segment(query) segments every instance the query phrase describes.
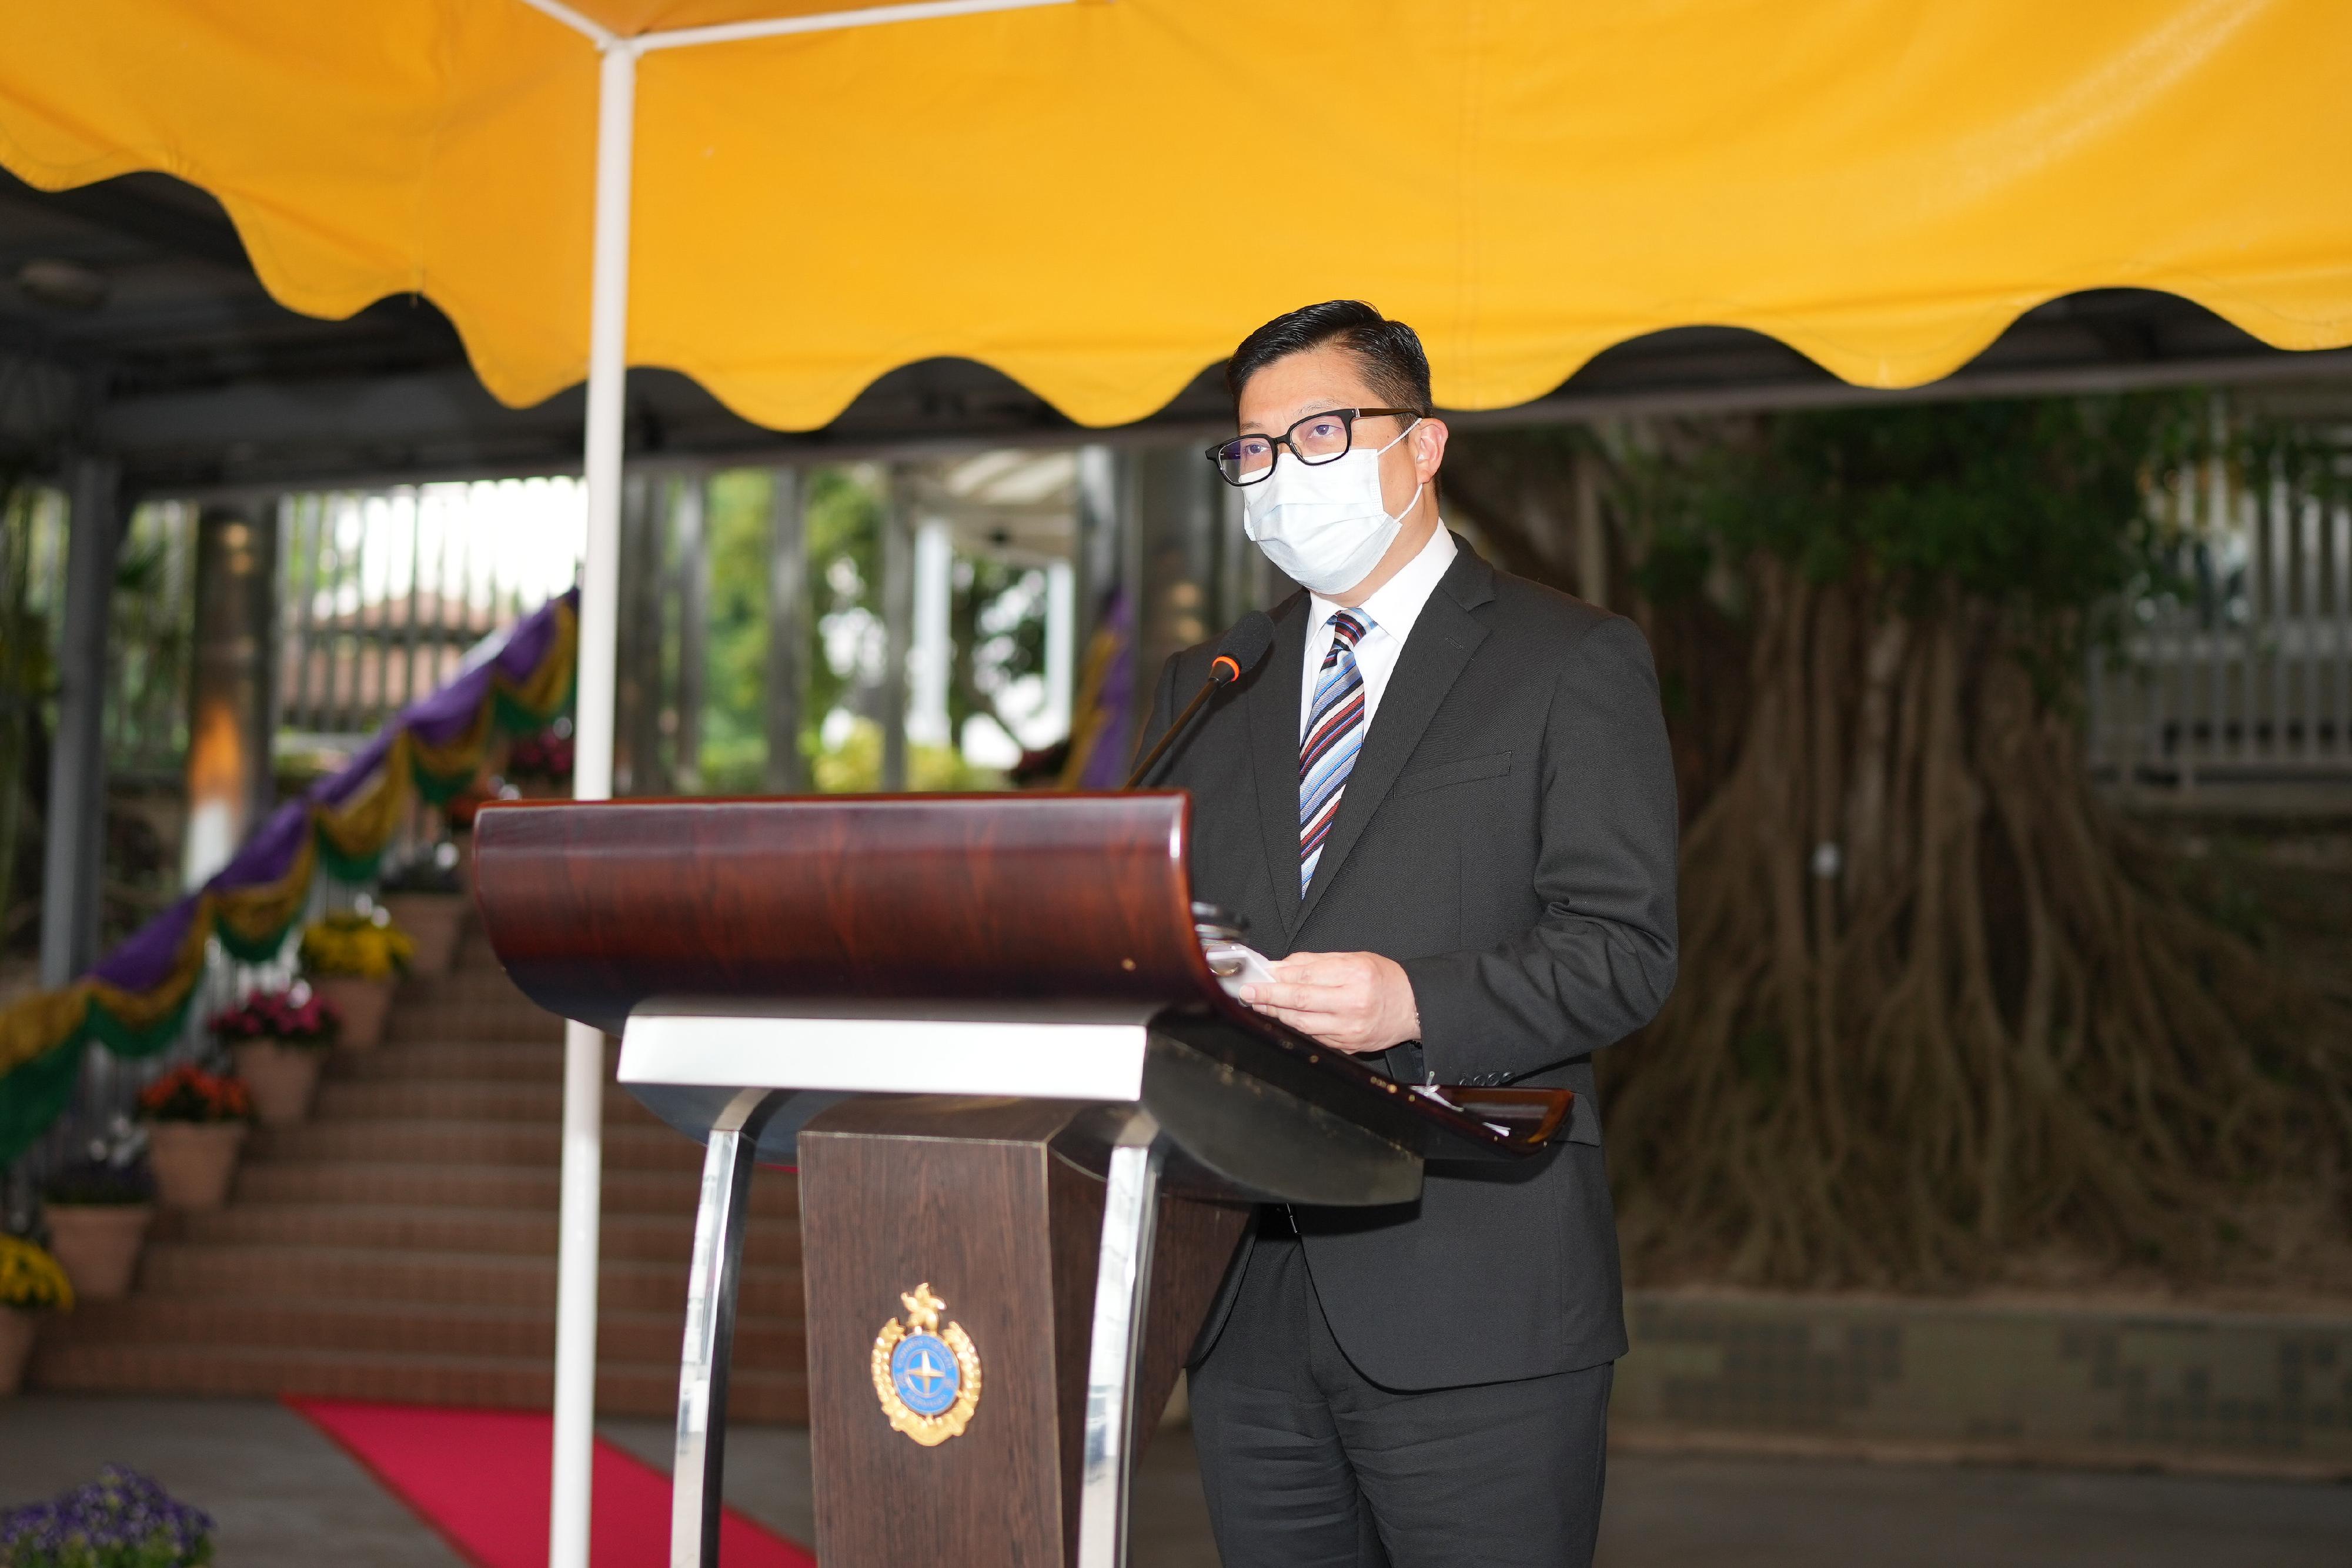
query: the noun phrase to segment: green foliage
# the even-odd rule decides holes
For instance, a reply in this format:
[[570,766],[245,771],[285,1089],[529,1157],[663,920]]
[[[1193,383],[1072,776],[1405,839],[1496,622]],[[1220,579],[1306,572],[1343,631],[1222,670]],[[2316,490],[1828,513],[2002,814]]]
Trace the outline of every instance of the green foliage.
[[1714,444],[1685,463],[1651,463],[1636,480],[1654,529],[1640,575],[1643,591],[1663,601],[1698,591],[1715,563],[1769,553],[1818,583],[1869,579],[1914,612],[1950,591],[2001,608],[2030,651],[2062,659],[2078,651],[2087,615],[2130,588],[2166,576],[2176,540],[2147,502],[2150,490],[2197,453],[2202,401],[2186,394],[1949,402],[1768,415],[1753,442]]
[[[870,720],[858,719],[841,746],[821,751],[814,759],[813,776],[815,788],[825,793],[870,793],[880,789],[882,737],[878,727]],[[1001,773],[971,765],[953,747],[913,744],[908,750],[908,788],[915,791],[976,791],[1000,789],[1005,785]]]
[[[813,617],[803,658],[809,685],[801,744],[818,787],[831,791],[877,787],[879,744],[867,726],[828,752],[819,739],[827,714],[856,704],[865,642],[878,632],[886,495],[880,475],[863,467],[824,467],[806,471],[805,534]],[[719,475],[710,485],[705,522],[709,575],[706,684],[699,763],[705,789],[749,794],[763,788],[767,747],[765,709],[770,628],[769,583],[773,496],[772,476],[761,469]],[[961,737],[966,719],[995,714],[994,698],[1011,683],[1045,669],[1045,578],[1036,570],[986,558],[957,560],[949,609],[954,663],[949,687],[950,733]],[[994,774],[968,767],[952,749],[910,751],[910,783],[917,789],[993,788]]]
[[[774,480],[766,470],[745,469],[715,476],[709,489],[706,518],[709,574],[706,684],[700,767],[706,789],[719,793],[756,793],[764,786],[767,747],[765,710],[770,629],[769,595]],[[810,684],[802,743],[804,755],[814,756],[823,717],[848,696],[857,674],[854,667],[835,668],[826,656],[824,629],[826,620],[859,612],[879,617],[879,566],[883,496],[875,477],[858,469],[826,467],[806,471],[806,536],[814,622],[805,631],[803,662]]]
[[1011,736],[1013,728],[997,711],[993,698],[1013,682],[1045,671],[1046,630],[1045,575],[1034,569],[983,558],[958,561],[950,610],[954,667],[948,692],[950,734],[961,737],[967,719],[982,715],[994,719]]
[[45,761],[47,726],[44,710],[55,689],[50,623],[41,563],[37,489],[16,475],[0,467],[0,948],[5,948],[17,925],[31,929],[30,906],[18,906],[16,896],[20,873],[28,864],[35,877],[38,875],[38,854],[19,854],[31,849],[33,780]]
[[110,1463],[95,1481],[54,1500],[0,1511],[0,1568],[202,1568],[214,1561],[214,1521],[203,1511],[173,1500],[150,1478]]
[[854,664],[836,669],[826,654],[824,629],[861,612],[878,621],[881,614],[881,549],[885,497],[879,476],[858,470],[828,468],[813,471],[807,477],[806,529],[814,621],[808,643],[809,696],[803,747],[812,757],[818,749],[814,736],[826,715],[848,700],[858,675]]
[[152,505],[133,511],[117,561],[109,628],[108,769],[137,777],[176,776],[185,742],[194,601],[184,558],[193,552],[193,519],[179,515],[181,509]]
[[766,748],[764,699],[769,646],[768,600],[772,478],[765,470],[739,470],[715,476],[709,488],[707,517],[709,581],[705,706],[702,714],[700,766],[705,788],[716,793],[752,793],[762,788]]

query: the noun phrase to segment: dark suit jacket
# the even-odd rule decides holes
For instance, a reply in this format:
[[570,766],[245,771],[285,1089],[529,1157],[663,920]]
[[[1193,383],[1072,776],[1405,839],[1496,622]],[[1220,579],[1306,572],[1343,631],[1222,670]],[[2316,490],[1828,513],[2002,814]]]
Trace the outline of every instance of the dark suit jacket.
[[[1276,608],[1274,650],[1174,749],[1155,782],[1192,791],[1193,894],[1245,916],[1251,943],[1274,958],[1297,951],[1373,951],[1400,961],[1412,981],[1424,1038],[1373,1059],[1401,1080],[1570,1086],[1579,1096],[1566,1141],[1524,1163],[1432,1165],[1415,1204],[1374,1209],[1298,1210],[1310,1271],[1334,1335],[1360,1373],[1391,1388],[1433,1388],[1549,1375],[1612,1361],[1625,1350],[1618,1259],[1591,1058],[1655,1015],[1676,976],[1676,814],[1675,781],[1649,649],[1633,623],[1575,599],[1496,570],[1458,540],[1458,554],[1412,628],[1358,758],[1307,896],[1298,895],[1297,768],[1301,674],[1310,601],[1302,591]],[[1162,670],[1142,745],[1150,746],[1207,675],[1213,643],[1175,654]],[[1207,1354],[1246,1264],[1247,1242],[1196,1353]]]

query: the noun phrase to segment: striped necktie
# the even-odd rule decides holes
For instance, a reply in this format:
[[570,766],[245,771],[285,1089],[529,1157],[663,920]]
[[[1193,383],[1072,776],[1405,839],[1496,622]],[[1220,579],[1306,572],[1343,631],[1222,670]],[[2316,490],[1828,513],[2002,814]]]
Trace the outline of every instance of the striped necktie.
[[1364,688],[1354,649],[1373,622],[1360,611],[1339,610],[1331,614],[1332,642],[1320,667],[1299,763],[1300,891],[1303,899],[1310,885],[1365,730]]

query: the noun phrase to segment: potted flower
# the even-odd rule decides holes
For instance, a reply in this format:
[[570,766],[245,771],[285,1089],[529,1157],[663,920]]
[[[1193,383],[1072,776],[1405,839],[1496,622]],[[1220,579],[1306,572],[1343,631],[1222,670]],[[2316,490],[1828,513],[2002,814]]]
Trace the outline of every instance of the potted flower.
[[48,1502],[29,1504],[0,1512],[0,1563],[15,1568],[200,1568],[214,1562],[213,1520],[202,1511],[173,1500],[150,1479],[119,1465],[107,1465],[98,1479]]
[[[47,1310],[70,1310],[75,1295],[68,1276],[51,1253],[27,1239],[0,1232],[0,1396],[16,1393],[20,1387],[33,1342],[37,1312]],[[14,1557],[0,1557],[0,1562],[16,1562]]]
[[445,841],[394,866],[379,883],[379,900],[395,926],[409,934],[415,946],[410,972],[425,977],[446,974],[451,967],[463,929],[467,903],[457,845]]
[[314,988],[335,1008],[342,1021],[340,1044],[355,1051],[373,1050],[380,1041],[397,976],[407,968],[414,956],[414,943],[380,907],[332,914],[307,927],[300,942],[301,963]]
[[150,1157],[160,1201],[166,1207],[184,1209],[215,1209],[223,1206],[253,1113],[246,1086],[235,1077],[209,1072],[190,1062],[175,1067],[149,1084],[139,1095],[142,1116],[149,1124]]
[[557,798],[569,793],[573,770],[574,745],[568,721],[562,721],[541,733],[515,739],[509,747],[503,775],[524,799]]
[[308,983],[298,981],[287,990],[251,992],[238,1006],[214,1016],[207,1027],[231,1054],[238,1078],[247,1087],[258,1121],[265,1125],[295,1125],[307,1118],[319,1079],[323,1055],[339,1035],[341,1019],[336,1009]]
[[43,1210],[48,1231],[50,1251],[65,1270],[78,1295],[88,1300],[114,1300],[128,1295],[153,1214],[154,1179],[142,1153],[142,1141],[134,1136],[113,1148],[100,1141],[89,1154],[61,1167],[43,1186]]

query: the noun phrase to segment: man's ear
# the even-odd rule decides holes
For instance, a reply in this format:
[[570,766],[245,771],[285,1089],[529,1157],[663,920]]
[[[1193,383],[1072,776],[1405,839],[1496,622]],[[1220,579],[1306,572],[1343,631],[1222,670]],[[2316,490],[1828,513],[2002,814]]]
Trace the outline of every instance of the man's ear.
[[1433,417],[1424,417],[1411,432],[1417,479],[1424,484],[1433,478],[1442,465],[1450,433],[1444,423]]

